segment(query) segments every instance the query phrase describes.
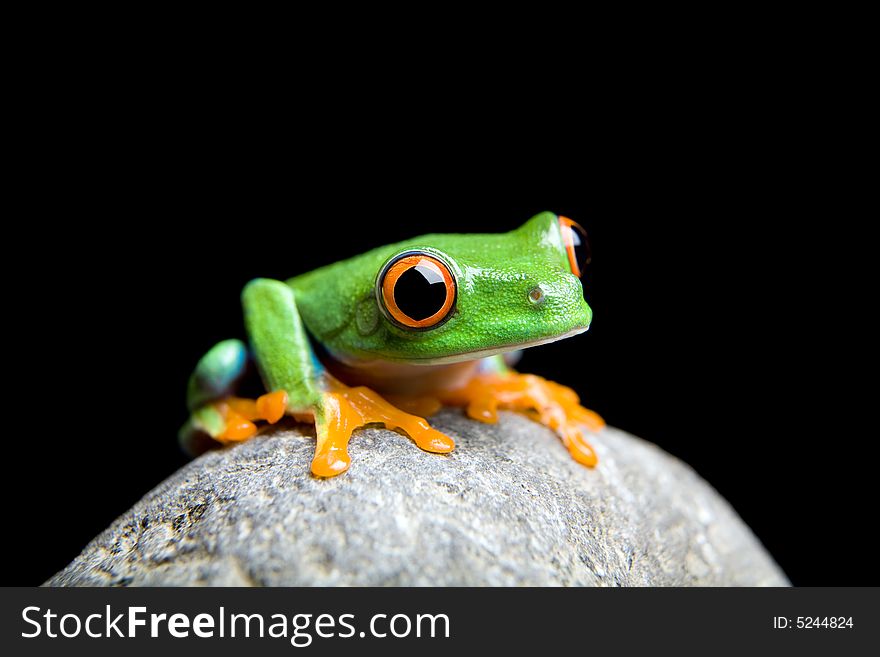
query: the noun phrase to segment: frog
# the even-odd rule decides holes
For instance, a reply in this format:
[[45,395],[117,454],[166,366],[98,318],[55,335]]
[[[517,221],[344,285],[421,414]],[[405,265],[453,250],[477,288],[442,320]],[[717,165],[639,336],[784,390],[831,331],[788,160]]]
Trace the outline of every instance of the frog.
[[[216,447],[247,441],[284,418],[314,424],[316,440],[310,472],[317,478],[333,478],[350,468],[349,443],[354,433],[364,427],[380,425],[409,437],[423,451],[448,455],[456,446],[453,438],[433,428],[427,419],[445,406],[460,407],[475,422],[496,423],[501,411],[516,411],[553,430],[576,462],[594,468],[599,459],[586,434],[598,434],[606,424],[599,415],[583,406],[572,388],[514,368],[521,350],[582,334],[589,329],[593,313],[584,296],[582,277],[591,256],[585,230],[575,221],[551,212],[541,212],[510,232],[474,234],[428,234],[378,248],[282,281],[260,277],[245,284],[241,297],[248,342],[233,338],[216,343],[198,362],[187,386],[188,420],[179,433],[182,444],[191,447],[206,439]],[[239,390],[247,372],[256,368],[261,384],[255,396],[242,396]]]

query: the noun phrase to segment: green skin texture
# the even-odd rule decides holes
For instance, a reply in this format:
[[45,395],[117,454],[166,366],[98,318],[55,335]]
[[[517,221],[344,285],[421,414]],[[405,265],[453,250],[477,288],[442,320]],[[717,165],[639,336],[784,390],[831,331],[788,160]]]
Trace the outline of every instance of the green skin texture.
[[[584,299],[580,280],[572,273],[556,214],[544,211],[517,229],[503,234],[431,234],[389,245],[281,282],[268,279],[254,279],[243,290],[242,299],[251,352],[268,391],[283,389],[289,394],[288,412],[314,412],[320,426],[322,418],[322,367],[313,354],[308,335],[336,359],[356,368],[373,368],[386,363],[440,367],[448,363],[485,358],[566,337],[587,330],[593,314]],[[378,272],[396,255],[411,250],[425,251],[447,263],[457,282],[457,303],[448,320],[435,328],[417,331],[402,328],[387,319],[376,292]],[[194,416],[186,429],[196,428],[215,436],[223,431],[222,417],[208,402],[231,394],[247,360],[247,347],[236,339],[218,343],[199,363],[188,385],[188,404]],[[544,295],[538,304],[530,299],[530,292],[539,286]]]

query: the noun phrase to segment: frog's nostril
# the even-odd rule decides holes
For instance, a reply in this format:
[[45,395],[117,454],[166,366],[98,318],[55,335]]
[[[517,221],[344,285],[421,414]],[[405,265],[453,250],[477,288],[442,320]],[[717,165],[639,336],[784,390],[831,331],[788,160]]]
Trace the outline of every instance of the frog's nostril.
[[529,301],[534,305],[538,305],[544,302],[546,296],[544,291],[540,285],[531,289],[528,294]]

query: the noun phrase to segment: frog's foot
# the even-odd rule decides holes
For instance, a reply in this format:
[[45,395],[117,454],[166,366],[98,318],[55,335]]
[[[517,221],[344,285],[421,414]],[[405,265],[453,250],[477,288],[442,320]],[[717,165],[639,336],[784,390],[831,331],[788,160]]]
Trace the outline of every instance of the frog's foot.
[[426,420],[397,408],[370,389],[362,386],[350,388],[332,379],[323,395],[321,412],[317,418],[317,446],[311,468],[314,475],[322,477],[333,477],[347,470],[350,464],[348,445],[352,432],[357,428],[371,424],[380,424],[390,429],[405,433],[423,450],[436,453],[448,453],[454,449],[454,440],[430,427]]
[[228,397],[213,403],[209,406],[222,422],[218,424],[215,419],[215,430],[211,432],[212,437],[219,442],[226,444],[244,441],[254,436],[258,430],[256,422],[265,420],[270,424],[275,424],[284,416],[288,402],[288,394],[281,389],[261,396],[255,400],[236,397]]
[[477,375],[464,387],[444,393],[441,401],[451,405],[464,406],[470,418],[489,423],[497,422],[497,409],[507,409],[521,412],[555,431],[576,461],[590,467],[595,466],[598,460],[594,450],[584,437],[582,427],[595,433],[606,425],[598,414],[581,406],[577,394],[571,389],[538,376],[514,373]]

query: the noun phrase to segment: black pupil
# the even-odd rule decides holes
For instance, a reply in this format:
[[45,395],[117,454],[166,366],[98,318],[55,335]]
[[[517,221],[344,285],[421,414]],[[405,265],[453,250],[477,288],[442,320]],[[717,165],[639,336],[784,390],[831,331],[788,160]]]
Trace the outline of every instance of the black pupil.
[[443,276],[434,265],[423,262],[405,271],[396,281],[394,289],[394,299],[397,306],[404,314],[416,321],[427,319],[441,310],[446,300],[447,291]]
[[591,253],[587,237],[586,232],[577,225],[570,226],[575,259],[582,274],[591,260]]

